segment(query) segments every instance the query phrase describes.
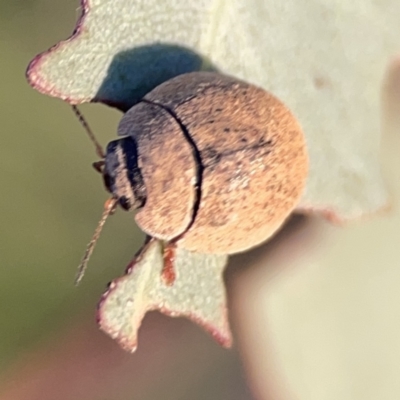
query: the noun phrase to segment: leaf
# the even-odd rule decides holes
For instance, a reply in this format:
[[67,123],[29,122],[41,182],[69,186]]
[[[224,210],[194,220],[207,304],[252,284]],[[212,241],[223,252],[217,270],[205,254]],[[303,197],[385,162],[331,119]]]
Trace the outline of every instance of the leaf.
[[132,352],[136,350],[137,344],[137,331],[146,312],[156,309],[172,317],[184,316],[188,317],[205,328],[219,343],[226,347],[231,345],[231,335],[228,323],[225,290],[222,274],[227,262],[227,256],[222,255],[207,255],[194,253],[178,248],[176,249],[174,265],[175,279],[172,284],[167,284],[163,278],[164,261],[163,256],[163,246],[160,241],[152,239],[141,250],[128,267],[126,275],[113,281],[104,295],[100,303],[98,313],[98,321],[101,328],[112,337],[125,349]]
[[[72,36],[35,58],[28,67],[27,76],[31,85],[43,93],[63,99],[72,104],[88,102],[102,102],[125,111],[141,99],[144,94],[162,82],[182,73],[205,69],[215,69],[255,84],[271,92],[287,104],[298,118],[305,133],[310,159],[310,171],[305,193],[296,211],[303,213],[316,212],[335,222],[345,221],[380,210],[389,203],[382,180],[378,161],[379,135],[380,88],[388,61],[398,50],[400,3],[394,0],[379,2],[354,1],[289,0],[285,2],[267,0],[210,0],[192,1],[176,0],[167,2],[159,0],[82,0],[82,15]],[[225,319],[216,322],[217,303],[213,303],[211,314],[191,303],[189,291],[182,301],[187,307],[178,311],[175,291],[184,282],[194,289],[192,275],[182,269],[185,259],[206,295],[212,287],[211,270],[219,283],[223,261],[210,256],[179,253],[176,269],[183,274],[172,288],[161,286],[158,274],[161,269],[160,244],[152,242],[135,262],[135,266],[126,276],[115,281],[101,304],[99,316],[101,327],[117,338],[126,347],[133,349],[136,344],[136,330],[145,311],[157,305],[155,299],[163,293],[173,302],[162,311],[191,317],[215,332],[227,332]],[[131,285],[136,294],[133,309],[127,307]],[[148,268],[152,272],[153,290],[145,272]],[[211,275],[200,276],[203,272]]]
[[199,2],[150,0],[82,0],[82,15],[72,36],[35,58],[29,66],[27,73],[30,84],[39,91],[65,100],[73,104],[99,100],[126,110],[159,83],[179,74],[200,69],[208,65],[258,85],[274,93],[290,107],[301,123],[307,138],[311,163],[308,184],[299,209],[320,211],[331,219],[346,220],[376,211],[387,205],[388,199],[381,179],[377,156],[379,143],[379,91],[387,62],[399,49],[398,39],[399,31],[396,15],[400,13],[400,4],[394,0],[378,3],[357,1],[350,4],[338,0],[328,3],[317,0],[291,0],[283,3],[270,0],[231,1],[203,0]]

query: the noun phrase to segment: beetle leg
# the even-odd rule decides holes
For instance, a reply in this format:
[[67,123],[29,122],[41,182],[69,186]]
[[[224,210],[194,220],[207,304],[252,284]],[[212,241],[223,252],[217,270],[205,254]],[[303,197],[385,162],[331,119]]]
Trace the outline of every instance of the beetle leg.
[[175,268],[174,267],[176,247],[175,243],[170,242],[165,244],[163,254],[164,265],[162,270],[161,277],[167,286],[172,286],[176,278]]
[[100,160],[100,161],[93,162],[92,165],[94,169],[98,172],[102,174],[103,172],[103,168],[105,164],[105,162],[104,160]]

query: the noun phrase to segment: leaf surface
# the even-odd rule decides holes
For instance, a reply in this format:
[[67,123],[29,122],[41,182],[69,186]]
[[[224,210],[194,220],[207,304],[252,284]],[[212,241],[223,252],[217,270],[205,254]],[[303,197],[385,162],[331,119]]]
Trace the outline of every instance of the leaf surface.
[[376,3],[362,0],[351,2],[337,0],[327,3],[320,0],[290,0],[282,3],[269,0],[212,0],[192,1],[176,0],[167,2],[155,0],[82,0],[82,14],[72,37],[34,58],[28,69],[27,76],[32,86],[44,93],[58,97],[74,104],[93,101],[100,101],[126,110],[147,92],[162,82],[181,73],[207,68],[213,68],[256,84],[275,94],[292,109],[302,125],[307,139],[311,163],[308,184],[299,209],[320,211],[334,221],[356,218],[384,207],[388,201],[378,166],[380,90],[386,66],[399,49],[399,29],[396,17],[400,11],[400,4],[394,0]]
[[[335,222],[345,221],[378,211],[388,205],[388,198],[382,179],[378,160],[380,136],[380,92],[387,65],[400,49],[400,29],[397,17],[400,13],[400,3],[394,0],[377,2],[362,0],[353,1],[291,0],[281,2],[270,0],[170,0],[82,0],[82,15],[72,36],[36,57],[28,67],[27,76],[31,85],[42,93],[60,98],[72,104],[88,102],[102,102],[125,111],[157,85],[179,74],[204,69],[218,70],[255,84],[273,93],[288,105],[300,121],[306,137],[310,160],[310,171],[304,195],[296,211],[302,213],[316,212]],[[179,249],[176,264],[178,278],[172,287],[163,286],[159,278],[162,268],[161,244],[153,240],[143,251],[126,276],[116,280],[103,298],[99,313],[100,326],[127,348],[133,350],[136,345],[136,331],[145,312],[157,308],[171,315],[186,315],[203,325],[224,344],[231,342],[225,312],[225,300],[221,274],[227,258],[190,254]]]
[[222,275],[227,262],[227,256],[207,255],[195,253],[177,248],[173,267],[176,276],[173,284],[167,284],[163,278],[164,261],[163,256],[163,244],[159,241],[153,239],[145,245],[128,267],[126,275],[113,281],[104,295],[100,303],[98,313],[98,321],[101,328],[112,337],[125,349],[129,351],[135,351],[137,344],[137,331],[146,312],[153,310],[158,310],[172,317],[185,316],[202,326],[221,344],[227,347],[231,346],[231,335],[228,324],[225,288]]

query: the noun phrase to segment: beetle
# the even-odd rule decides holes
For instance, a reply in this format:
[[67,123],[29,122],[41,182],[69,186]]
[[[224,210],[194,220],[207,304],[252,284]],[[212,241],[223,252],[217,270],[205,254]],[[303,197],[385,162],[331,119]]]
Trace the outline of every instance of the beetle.
[[175,77],[159,85],[125,113],[118,126],[118,135],[123,137],[108,143],[102,170],[105,186],[119,205],[126,210],[137,210],[135,217],[136,223],[148,235],[194,252],[218,254],[232,254],[245,251],[265,241],[281,226],[298,203],[305,187],[308,170],[308,158],[304,136],[300,125],[289,109],[277,98],[265,90],[233,77],[213,72],[192,72]]

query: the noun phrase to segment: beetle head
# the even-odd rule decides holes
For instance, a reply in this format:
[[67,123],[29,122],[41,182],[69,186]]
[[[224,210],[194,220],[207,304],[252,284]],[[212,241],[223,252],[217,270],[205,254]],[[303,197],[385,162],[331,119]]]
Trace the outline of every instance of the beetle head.
[[103,177],[105,185],[108,191],[114,195],[123,209],[128,210],[142,208],[146,199],[146,191],[142,176],[138,164],[138,156],[136,143],[132,137],[126,137],[121,139],[110,142],[107,147],[103,172]]

